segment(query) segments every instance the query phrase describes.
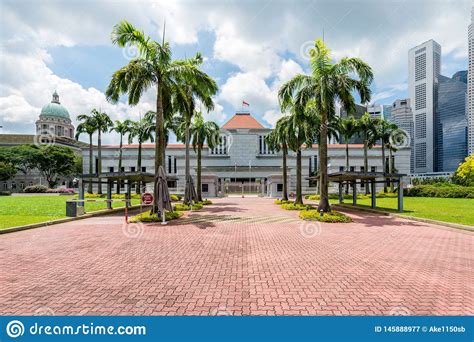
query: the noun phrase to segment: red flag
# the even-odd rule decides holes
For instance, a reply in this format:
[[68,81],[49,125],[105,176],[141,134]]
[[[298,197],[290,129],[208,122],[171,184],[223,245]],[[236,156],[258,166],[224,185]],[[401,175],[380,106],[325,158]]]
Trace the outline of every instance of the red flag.
[[242,106],[247,106],[248,108],[249,105],[250,104],[245,101],[242,101]]

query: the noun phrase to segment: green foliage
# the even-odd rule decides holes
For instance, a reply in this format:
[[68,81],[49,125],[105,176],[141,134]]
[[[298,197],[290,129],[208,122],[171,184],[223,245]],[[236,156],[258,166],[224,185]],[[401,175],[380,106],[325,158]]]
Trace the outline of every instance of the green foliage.
[[315,221],[325,222],[332,223],[345,223],[352,222],[352,219],[348,216],[342,213],[335,211],[325,212],[322,217],[317,210],[304,210],[299,213],[299,217],[304,220]]
[[10,196],[11,194],[11,192],[5,191],[0,191],[0,196]]
[[200,202],[199,203],[203,205],[210,205],[214,203],[210,200],[208,199],[206,199]]
[[453,198],[474,198],[474,186],[462,186],[454,184],[447,184],[443,185],[418,185],[411,188],[404,189],[404,195],[411,197],[430,197]]
[[460,164],[458,168],[453,177],[453,181],[457,184],[459,184],[465,186],[474,186],[474,154],[471,155],[467,157],[466,157],[464,162]]
[[[129,219],[129,222],[133,223],[138,222],[162,222],[162,219],[157,216],[157,214],[151,214],[151,211],[148,211],[134,216]],[[178,211],[166,211],[165,214],[165,220],[168,221],[174,220],[179,218],[183,216],[183,213]]]
[[451,182],[449,178],[439,177],[434,177],[432,178],[413,178],[411,179],[411,183],[416,186],[417,185],[442,185],[451,184]]
[[34,185],[32,186],[28,186],[24,188],[23,192],[28,193],[46,193],[48,189],[49,188],[43,185]]
[[310,205],[299,204],[291,203],[284,203],[286,204],[281,204],[281,208],[287,210],[309,210],[314,208]]
[[274,201],[274,203],[279,205],[283,204],[292,203],[288,200],[282,200],[278,199]]
[[[191,210],[191,206],[180,203],[177,203],[173,208],[174,210],[179,211],[186,211]],[[196,203],[192,205],[192,210],[198,210],[203,208],[203,204],[199,203]]]
[[6,162],[0,161],[0,181],[5,181],[10,179],[14,177],[17,172],[17,170],[14,165],[10,162]]
[[182,198],[182,196],[174,194],[172,194],[170,195],[171,201],[172,201],[176,202],[181,200]]
[[306,196],[305,194],[305,199],[312,200],[319,200],[320,198],[320,196],[318,195],[313,195],[307,194]]
[[[106,194],[92,194],[86,193],[83,198],[96,199],[100,198],[104,199],[108,197],[107,196]],[[125,199],[125,194],[112,194],[111,197],[113,199]],[[140,194],[132,193],[131,196],[132,199],[141,199],[141,198]]]

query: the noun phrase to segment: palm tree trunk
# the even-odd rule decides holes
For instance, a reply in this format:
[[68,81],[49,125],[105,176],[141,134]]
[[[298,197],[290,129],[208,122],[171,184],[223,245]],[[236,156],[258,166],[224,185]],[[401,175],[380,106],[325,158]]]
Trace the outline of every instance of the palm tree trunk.
[[[90,140],[89,149],[89,174],[92,174],[93,172],[93,138],[91,133],[89,136]],[[92,178],[89,179],[88,188],[88,193],[91,194],[93,193],[92,182]]]
[[[98,170],[96,170],[99,175],[102,171],[102,167],[101,150],[101,131],[99,127],[98,134]],[[102,194],[102,187],[101,180],[99,177],[98,182],[99,180],[98,189],[98,194]]]
[[[188,122],[186,123],[185,132],[185,177],[186,187],[190,176],[190,161],[189,142],[189,127],[190,123]],[[189,205],[190,203],[191,202],[187,201],[185,196],[184,203],[184,204]],[[198,188],[199,190],[199,186],[198,184]]]
[[198,201],[202,202],[203,201],[202,197],[201,180],[201,153],[202,145],[200,145],[198,146],[197,155],[197,191]]
[[[346,154],[346,172],[349,172],[350,167],[349,164],[349,143],[348,145],[349,139],[346,139],[346,148],[345,146]],[[349,184],[350,183],[346,182],[345,189],[345,193],[348,194],[349,192]]]
[[[393,149],[389,148],[389,173],[392,174],[394,166],[392,160],[392,150]],[[392,180],[390,180],[390,190],[393,194],[394,190],[394,184]]]
[[[122,152],[123,140],[123,136],[124,135],[120,134],[120,140],[119,153],[119,157],[118,172],[122,171],[121,170],[122,164]],[[116,193],[119,194],[120,194],[120,181],[118,180],[117,182]]]
[[163,156],[164,152],[164,121],[163,112],[162,95],[161,88],[158,84],[157,90],[156,113],[155,141],[155,168],[154,191],[154,202],[152,212],[157,214],[158,208],[158,187],[157,185],[159,177],[159,167],[163,166],[164,158]]
[[297,175],[296,194],[295,204],[303,204],[302,193],[302,181],[301,158],[301,149],[297,149],[297,169],[296,171]]
[[283,154],[283,192],[282,199],[287,201],[288,199],[287,179],[287,153],[288,153],[286,144],[283,144],[282,150]]
[[[365,135],[364,140],[364,172],[367,173],[368,171],[368,139],[367,135]],[[367,181],[364,181],[365,187],[365,193],[367,196],[370,192],[369,186]]]
[[[142,158],[142,143],[141,139],[139,139],[138,150],[137,168],[137,172],[141,172]],[[141,193],[141,186],[142,186],[140,181],[138,181],[137,184],[136,193],[139,194]]]
[[320,140],[319,148],[320,160],[320,166],[319,170],[320,176],[320,201],[318,207],[318,211],[329,212],[331,209],[329,204],[328,193],[328,181],[327,158],[327,137],[328,133],[327,128],[328,116],[326,111],[322,111],[321,119]]
[[[382,151],[382,171],[384,174],[385,176],[386,170],[385,155],[385,151],[384,142],[382,141],[381,140],[382,146],[381,145]],[[387,193],[387,181],[384,177],[384,193]]]

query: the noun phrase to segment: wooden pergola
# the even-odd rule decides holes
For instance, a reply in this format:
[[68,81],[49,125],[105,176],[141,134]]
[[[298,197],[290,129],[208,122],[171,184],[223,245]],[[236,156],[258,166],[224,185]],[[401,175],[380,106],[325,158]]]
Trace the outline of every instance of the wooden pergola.
[[[371,188],[371,208],[376,208],[376,184],[383,184],[389,182],[396,183],[398,196],[398,211],[403,213],[403,189],[401,179],[407,175],[396,173],[370,172],[343,171],[328,174],[328,181],[338,183],[338,187],[339,203],[343,205],[344,201],[343,190],[344,184],[352,185],[352,201],[354,206],[357,205],[357,184],[370,184]],[[314,181],[319,181],[319,175],[306,178]]]

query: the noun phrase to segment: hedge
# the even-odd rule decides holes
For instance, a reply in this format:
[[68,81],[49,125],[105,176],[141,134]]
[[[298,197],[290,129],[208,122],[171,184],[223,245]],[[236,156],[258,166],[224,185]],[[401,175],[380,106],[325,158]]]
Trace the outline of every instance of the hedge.
[[[191,207],[189,205],[181,204],[183,203],[179,203],[175,205],[173,209],[177,211],[186,211],[191,210]],[[192,205],[192,210],[198,210],[203,208],[203,204],[199,203],[196,203]]]
[[310,205],[299,204],[291,203],[283,203],[285,204],[281,204],[281,208],[287,210],[309,210],[314,208]]
[[[133,223],[138,222],[160,222],[163,220],[160,218],[155,214],[151,215],[151,211],[148,211],[134,216],[129,219],[129,222]],[[165,213],[165,217],[166,221],[177,219],[183,216],[182,212],[175,211],[171,212],[170,211],[166,211]]]
[[419,185],[404,189],[404,195],[410,197],[429,197],[452,198],[474,198],[474,187],[468,187],[452,184],[448,184],[444,185],[440,185],[436,186],[432,185]]
[[48,189],[46,186],[40,185],[31,185],[33,186],[28,186],[24,188],[23,192],[26,193],[46,193]]
[[334,223],[338,222],[341,223],[345,223],[352,222],[352,219],[348,216],[342,213],[335,211],[328,212],[323,214],[321,217],[320,214],[317,210],[304,210],[299,212],[299,217],[304,220],[315,221]]

